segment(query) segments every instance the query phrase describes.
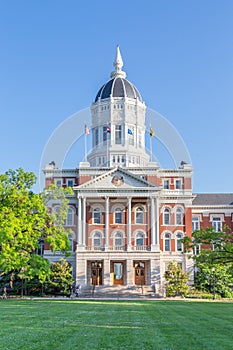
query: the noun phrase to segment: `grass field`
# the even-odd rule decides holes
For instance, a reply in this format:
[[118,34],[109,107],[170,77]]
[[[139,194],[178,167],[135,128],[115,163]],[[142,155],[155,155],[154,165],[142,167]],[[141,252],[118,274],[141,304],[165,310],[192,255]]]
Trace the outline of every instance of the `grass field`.
[[191,350],[216,349],[220,350],[233,349],[233,303],[214,302],[164,301],[96,301],[57,300],[53,301],[47,300],[0,300],[0,350],[11,350],[15,349],[29,350],[33,349],[48,350],[65,350],[78,349],[99,350],[103,349],[130,350],[159,350],[180,349]]

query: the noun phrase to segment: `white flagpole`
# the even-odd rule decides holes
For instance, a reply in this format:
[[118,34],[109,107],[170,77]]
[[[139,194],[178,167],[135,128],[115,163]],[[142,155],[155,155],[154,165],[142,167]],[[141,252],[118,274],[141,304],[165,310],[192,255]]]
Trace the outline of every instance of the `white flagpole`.
[[152,143],[151,128],[151,123],[150,125],[149,133],[150,139],[150,160],[152,163]]
[[87,151],[87,145],[86,138],[87,136],[85,131],[84,134],[84,160],[86,163],[87,159],[87,153],[86,155]]

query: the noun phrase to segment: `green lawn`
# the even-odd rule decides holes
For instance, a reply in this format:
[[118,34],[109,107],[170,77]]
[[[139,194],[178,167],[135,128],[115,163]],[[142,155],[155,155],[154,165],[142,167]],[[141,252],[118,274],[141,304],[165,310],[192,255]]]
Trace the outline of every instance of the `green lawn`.
[[179,349],[192,350],[216,349],[220,350],[233,349],[233,303],[217,302],[162,301],[96,301],[56,300],[52,301],[46,300],[0,300],[0,349],[9,350],[17,349],[28,350],[36,349],[45,350],[69,350],[73,349],[88,350],[104,349],[157,350]]

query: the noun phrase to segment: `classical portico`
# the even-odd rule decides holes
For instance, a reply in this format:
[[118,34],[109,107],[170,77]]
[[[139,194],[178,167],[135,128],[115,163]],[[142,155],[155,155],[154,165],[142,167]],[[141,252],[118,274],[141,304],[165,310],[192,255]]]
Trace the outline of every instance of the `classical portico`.
[[[100,266],[91,266],[91,262],[99,263],[103,272],[100,279],[96,283],[105,284],[115,284],[111,271],[116,266],[123,269],[124,275],[124,279],[120,280],[119,284],[135,284],[134,270],[136,262],[140,262],[145,264],[144,269],[147,273],[145,283],[150,284],[151,282],[148,272],[151,268],[151,253],[154,252],[154,256],[158,255],[160,251],[159,242],[159,227],[156,215],[156,209],[159,205],[159,193],[161,190],[160,186],[153,185],[124,169],[117,167],[86,183],[74,188],[80,209],[78,212],[77,249],[77,264],[76,268],[78,281],[83,278],[83,284],[93,281],[91,279],[87,280],[88,272],[93,269],[99,272]],[[148,192],[150,195],[148,199]],[[117,263],[122,264],[118,266]]]

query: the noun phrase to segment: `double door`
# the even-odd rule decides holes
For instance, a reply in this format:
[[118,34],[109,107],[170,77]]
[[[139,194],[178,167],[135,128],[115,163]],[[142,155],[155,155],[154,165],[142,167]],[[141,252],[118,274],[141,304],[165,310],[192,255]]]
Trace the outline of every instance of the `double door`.
[[145,263],[143,262],[137,262],[134,264],[135,274],[135,284],[138,285],[144,285],[145,283]]
[[102,285],[102,262],[92,262],[91,265],[91,284],[94,285]]

